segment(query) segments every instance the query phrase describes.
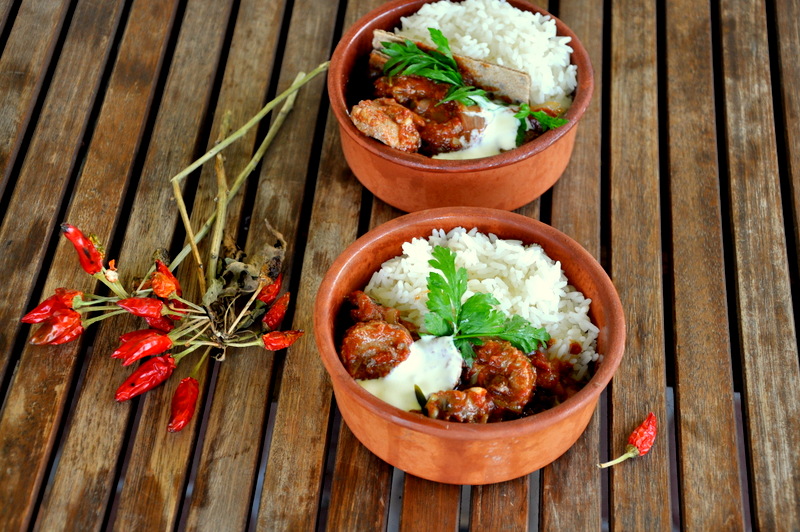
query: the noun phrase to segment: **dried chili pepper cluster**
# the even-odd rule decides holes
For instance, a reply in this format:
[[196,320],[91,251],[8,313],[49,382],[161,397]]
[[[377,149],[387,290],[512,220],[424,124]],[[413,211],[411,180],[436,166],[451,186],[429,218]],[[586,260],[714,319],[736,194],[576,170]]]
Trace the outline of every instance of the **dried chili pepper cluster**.
[[[119,336],[119,345],[110,357],[121,360],[123,367],[142,362],[117,389],[115,399],[121,403],[159,386],[168,379],[185,356],[199,348],[206,347],[205,353],[194,369],[194,374],[211,351],[219,361],[229,347],[261,346],[272,351],[283,349],[293,344],[304,332],[278,330],[288,308],[290,297],[288,292],[280,295],[283,276],[280,272],[273,276],[268,274],[280,269],[282,254],[270,256],[269,268],[256,268],[259,273],[248,277],[241,263],[235,261],[234,274],[224,270],[212,296],[206,293],[202,305],[183,299],[180,283],[163,260],[156,259],[151,273],[139,287],[129,292],[121,284],[113,261],[104,267],[104,252],[93,238],[89,238],[75,226],[63,224],[60,229],[74,246],[83,270],[105,284],[114,294],[107,297],[60,288],[23,317],[22,322],[41,325],[31,336],[30,343],[40,345],[56,345],[72,341],[79,337],[89,325],[112,316],[128,313],[141,318],[146,322],[147,328],[128,332]],[[181,379],[173,396],[168,430],[173,433],[182,430],[193,418],[199,394],[199,383],[194,376]],[[249,291],[252,295],[242,309],[234,304],[239,296]],[[221,316],[219,308],[235,309],[237,316],[234,322],[229,315]],[[262,313],[261,331],[253,331],[250,327]],[[228,326],[231,321],[237,326]]]

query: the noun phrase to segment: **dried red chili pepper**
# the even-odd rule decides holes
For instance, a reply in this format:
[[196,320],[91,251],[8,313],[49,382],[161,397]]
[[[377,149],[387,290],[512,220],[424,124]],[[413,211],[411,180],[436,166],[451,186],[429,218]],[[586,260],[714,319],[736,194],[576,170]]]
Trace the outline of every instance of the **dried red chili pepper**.
[[76,227],[65,223],[61,225],[61,229],[66,238],[72,243],[78,253],[79,262],[84,270],[91,275],[102,271],[102,262],[103,256],[96,248],[92,241],[88,238]]
[[160,316],[156,317],[144,317],[144,319],[152,329],[153,328],[166,332],[169,332],[175,328],[175,326],[172,320],[164,316]]
[[171,403],[171,414],[169,423],[167,429],[170,432],[177,432],[183,429],[187,425],[194,415],[199,392],[199,385],[196,379],[189,377],[181,380],[176,390]]
[[158,355],[171,348],[173,344],[172,340],[169,336],[158,331],[152,331],[147,334],[141,334],[124,342],[112,353],[111,358],[118,358],[123,360],[123,366],[127,366],[135,361],[148,356]]
[[625,453],[619,457],[611,461],[602,464],[598,464],[598,467],[603,468],[614,465],[628,459],[644,455],[648,453],[654,442],[657,432],[657,418],[651,411],[644,421],[631,434],[628,439]]
[[291,295],[287,292],[276,300],[265,314],[262,321],[270,330],[274,330],[278,328],[286,313]]
[[275,351],[289,347],[298,339],[303,335],[304,331],[294,330],[288,331],[274,331],[264,334],[262,337],[263,342],[267,350]]
[[57,288],[54,295],[44,300],[36,307],[20,320],[25,323],[39,323],[51,317],[55,310],[63,308],[72,308],[74,297],[83,295],[81,291]]
[[151,285],[154,293],[158,296],[166,299],[170,297],[173,293],[180,297],[183,293],[178,280],[164,263],[160,260],[156,260],[156,270],[151,277]]
[[80,313],[68,308],[58,308],[53,311],[50,317],[45,320],[40,328],[31,336],[30,343],[36,345],[57,345],[69,342],[81,335],[84,330],[82,325]]
[[154,332],[161,332],[155,329],[143,329],[137,330],[130,331],[119,336],[119,341],[120,345],[121,345],[127,342],[136,340],[141,337],[146,336]]
[[264,286],[261,291],[257,297],[257,299],[263,302],[268,305],[272,303],[277,297],[280,291],[282,283],[283,277],[282,271],[271,284]]
[[162,355],[150,359],[145,362],[127,378],[125,382],[117,389],[115,396],[116,401],[123,402],[150,390],[158,386],[170,377],[176,367],[174,360],[170,355]]
[[163,311],[165,307],[163,301],[153,298],[138,298],[137,297],[118,300],[117,305],[134,315],[145,318],[159,318],[163,316]]

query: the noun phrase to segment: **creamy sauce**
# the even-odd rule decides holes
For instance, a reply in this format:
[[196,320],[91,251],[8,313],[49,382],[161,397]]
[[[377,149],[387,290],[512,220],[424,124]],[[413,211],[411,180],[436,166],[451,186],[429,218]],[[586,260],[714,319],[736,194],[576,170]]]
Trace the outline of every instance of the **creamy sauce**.
[[414,386],[418,385],[426,397],[432,393],[444,390],[453,389],[460,379],[463,359],[460,353],[449,336],[439,337],[426,336],[411,344],[409,357],[393,369],[385,378],[356,381],[369,392],[386,402],[403,410],[417,410],[421,408],[416,398]]
[[480,117],[486,125],[481,132],[473,132],[472,136],[475,140],[462,150],[438,154],[432,158],[458,160],[481,158],[499,154],[503,151],[507,151],[516,148],[516,139],[519,122],[514,116],[516,109],[497,104],[483,99],[480,103],[480,110],[468,113]]

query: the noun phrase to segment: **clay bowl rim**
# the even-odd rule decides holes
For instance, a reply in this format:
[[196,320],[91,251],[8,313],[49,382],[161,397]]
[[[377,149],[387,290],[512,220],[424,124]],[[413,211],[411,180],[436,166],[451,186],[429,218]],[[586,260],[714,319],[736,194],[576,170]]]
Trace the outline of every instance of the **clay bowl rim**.
[[[362,406],[378,417],[405,428],[448,440],[470,439],[484,441],[500,438],[516,438],[540,431],[572,416],[598,397],[607,386],[621,362],[625,350],[626,326],[622,305],[615,287],[605,271],[592,255],[570,237],[547,224],[512,212],[488,208],[462,207],[450,208],[446,207],[426,210],[404,215],[387,222],[368,232],[349,246],[336,258],[324,277],[318,289],[313,316],[315,341],[321,358],[332,380],[342,383],[341,389],[334,385],[334,393],[352,394]],[[333,287],[342,281],[345,272],[382,240],[414,230],[413,236],[427,237],[434,228],[466,226],[461,222],[468,219],[499,223],[509,230],[533,231],[559,246],[568,248],[575,261],[581,263],[593,279],[606,285],[599,291],[612,296],[605,303],[609,308],[607,313],[610,330],[603,354],[604,361],[589,381],[580,391],[560,405],[531,416],[514,420],[479,425],[455,423],[432,419],[397,408],[379,399],[357,384],[340,361],[334,339],[334,323],[343,301],[336,302],[331,295]],[[481,231],[480,223],[469,222],[470,227],[476,224]],[[388,260],[390,255],[381,259]]]
[[399,18],[417,11],[422,5],[436,0],[393,0],[371,11],[362,17],[345,32],[332,54],[327,81],[328,92],[332,110],[341,129],[361,147],[376,156],[421,171],[447,174],[471,172],[510,165],[542,152],[576,126],[590,104],[594,88],[594,73],[588,53],[575,33],[559,19],[540,7],[517,0],[505,0],[518,9],[550,16],[557,24],[557,35],[572,37],[570,45],[573,49],[570,62],[578,66],[578,84],[573,103],[564,116],[569,122],[560,127],[546,132],[536,139],[517,148],[497,155],[478,159],[459,160],[433,159],[416,153],[412,154],[393,149],[360,133],[353,124],[347,112],[346,89],[349,72],[344,72],[345,58],[365,32],[371,33],[376,28],[391,30],[399,23]]

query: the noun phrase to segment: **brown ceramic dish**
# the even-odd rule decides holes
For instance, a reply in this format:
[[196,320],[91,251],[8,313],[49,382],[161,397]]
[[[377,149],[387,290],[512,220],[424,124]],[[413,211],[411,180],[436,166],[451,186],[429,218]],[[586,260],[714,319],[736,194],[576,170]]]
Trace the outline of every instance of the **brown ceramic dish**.
[[[321,358],[331,378],[337,403],[345,422],[357,438],[378,457],[407,472],[433,481],[456,484],[485,484],[499,482],[522,476],[549,464],[571,447],[585,429],[601,394],[621,362],[625,341],[625,323],[620,300],[611,281],[597,261],[575,241],[550,226],[520,215],[500,210],[479,208],[441,208],[402,216],[371,231],[352,244],[336,259],[320,285],[314,312],[314,332]],[[604,357],[591,379],[581,391],[563,403],[547,411],[518,420],[479,425],[453,423],[430,419],[414,413],[402,411],[374,397],[351,378],[339,360],[336,327],[345,296],[354,290],[363,288],[383,262],[402,253],[401,244],[415,237],[428,237],[434,228],[451,229],[458,226],[473,228],[505,238],[541,244],[551,258],[560,261],[570,283],[592,300],[590,318],[600,329],[597,350]]]
[[[343,35],[332,56],[328,78],[328,90],[332,108],[338,122],[343,152],[352,171],[363,185],[386,203],[407,212],[430,208],[463,205],[513,210],[534,200],[551,187],[563,173],[571,156],[578,123],[589,104],[593,90],[593,71],[588,54],[574,33],[560,20],[556,19],[557,34],[572,37],[572,63],[577,65],[578,85],[572,106],[565,115],[569,122],[516,149],[494,156],[480,159],[457,161],[432,159],[418,154],[409,154],[391,148],[360,133],[352,123],[348,114],[349,108],[356,102],[348,101],[350,79],[359,79],[352,72],[365,69],[365,59],[371,50],[372,34],[375,29],[392,30],[399,25],[400,17],[412,14],[429,0],[397,0],[388,3],[364,16]],[[543,10],[518,0],[507,1],[519,9],[549,14]]]

